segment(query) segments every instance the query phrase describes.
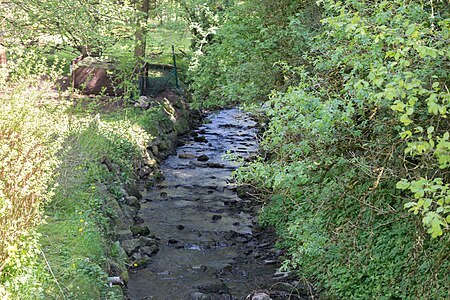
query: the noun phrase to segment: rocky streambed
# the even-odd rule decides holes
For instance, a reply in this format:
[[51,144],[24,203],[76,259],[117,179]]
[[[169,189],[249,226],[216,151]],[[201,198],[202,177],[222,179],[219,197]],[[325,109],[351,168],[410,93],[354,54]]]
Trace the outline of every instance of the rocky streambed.
[[177,153],[168,157],[160,166],[164,178],[143,195],[142,199],[136,204],[140,209],[135,218],[137,224],[131,228],[133,236],[121,243],[130,258],[132,267],[129,271],[129,279],[125,292],[127,299],[155,299],[160,300],[195,299],[308,299],[306,288],[290,273],[277,271],[279,266],[278,258],[283,254],[273,248],[274,236],[270,231],[262,231],[254,222],[255,204],[238,196],[239,188],[232,180],[232,173],[240,164],[236,161],[223,158],[228,153],[246,158],[251,157],[258,149],[256,138],[256,123],[238,109],[229,109],[212,114],[206,123],[200,127],[177,149]]

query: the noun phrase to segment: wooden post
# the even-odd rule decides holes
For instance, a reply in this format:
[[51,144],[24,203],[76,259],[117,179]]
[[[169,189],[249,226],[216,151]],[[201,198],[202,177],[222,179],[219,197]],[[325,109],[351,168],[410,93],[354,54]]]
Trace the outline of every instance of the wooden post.
[[176,58],[174,45],[172,45],[173,64],[174,71],[175,83],[176,88],[179,89],[178,73],[177,70]]

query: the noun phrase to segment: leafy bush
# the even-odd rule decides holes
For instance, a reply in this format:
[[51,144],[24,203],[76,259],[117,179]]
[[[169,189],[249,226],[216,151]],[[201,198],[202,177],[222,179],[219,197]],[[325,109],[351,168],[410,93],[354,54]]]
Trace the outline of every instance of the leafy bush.
[[38,94],[30,94],[25,98],[23,93],[15,93],[6,98],[0,98],[2,109],[0,113],[0,217],[0,226],[2,230],[0,234],[0,260],[3,268],[18,249],[16,242],[39,222],[42,206],[49,198],[49,185],[52,179],[53,171],[58,162],[55,155],[59,148],[60,143],[52,137],[56,129],[52,120],[45,111],[34,106],[38,99]]
[[[43,206],[51,197],[51,187],[54,177],[54,171],[59,162],[56,155],[61,146],[61,140],[57,134],[58,129],[53,115],[48,113],[46,109],[38,105],[42,95],[30,81],[23,84],[14,86],[14,90],[6,91],[0,98],[1,111],[0,118],[0,225],[2,229],[0,233],[0,279],[8,291],[15,291],[16,295],[26,295],[35,289],[39,290],[39,285],[41,281],[31,282],[26,286],[23,282],[34,281],[33,277],[45,278],[44,268],[37,266],[36,261],[40,254],[39,250],[36,246],[36,236],[33,229],[40,223]],[[0,295],[7,292],[0,290]],[[25,271],[24,265],[29,266]]]
[[[308,25],[315,27],[318,21],[317,14],[318,9],[311,0],[304,3],[291,3],[291,1],[279,1],[275,8],[272,1],[260,0],[256,3],[241,2],[228,9],[226,17],[209,43],[203,46],[203,54],[198,57],[198,63],[191,67],[191,72],[189,77],[192,81],[190,87],[193,92],[194,106],[209,106],[226,105],[231,103],[259,101],[267,98],[271,89],[282,86],[285,82],[283,65],[288,62],[296,66],[302,62],[301,56],[310,34],[305,30],[298,30]],[[301,15],[305,22],[290,22],[289,16],[293,17],[296,12],[301,13],[300,7],[305,7],[310,14],[302,13]]]
[[[294,68],[293,78],[300,82],[283,92],[274,93],[264,106],[269,122],[262,144],[269,161],[258,161],[238,172],[238,178],[272,191],[273,196],[266,200],[260,220],[265,224],[275,226],[283,239],[279,245],[290,250],[283,267],[299,269],[302,275],[321,284],[329,293],[342,298],[361,299],[448,299],[448,246],[449,238],[448,156],[449,48],[449,2],[428,3],[396,1],[363,2],[357,1],[320,1],[324,11],[323,26],[305,50],[304,68]],[[403,208],[421,215],[420,220]],[[294,24],[302,21],[291,19]]]

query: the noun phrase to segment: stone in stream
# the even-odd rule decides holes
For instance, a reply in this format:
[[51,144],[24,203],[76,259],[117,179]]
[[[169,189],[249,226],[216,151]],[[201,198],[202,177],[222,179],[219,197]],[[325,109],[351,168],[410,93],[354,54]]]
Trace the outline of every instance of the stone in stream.
[[211,300],[211,296],[200,292],[195,292],[191,294],[190,293],[189,300]]
[[129,206],[131,206],[137,208],[139,210],[141,209],[141,205],[137,197],[133,196],[129,196],[125,198],[125,203]]
[[225,168],[225,165],[220,163],[216,163],[211,162],[207,163],[207,167],[212,168]]
[[143,225],[135,225],[130,227],[130,231],[132,232],[133,236],[146,236],[150,235],[150,230],[147,226]]
[[179,243],[179,241],[175,239],[169,239],[168,242],[169,245],[171,245]]
[[[135,216],[133,219],[136,224],[139,224],[144,223],[144,219],[139,216]],[[147,199],[147,201],[152,201],[148,199]]]
[[158,252],[158,248],[154,246],[145,246],[140,249],[140,251],[141,253],[147,256],[150,256]]
[[209,141],[203,136],[195,136],[194,139],[195,142],[207,143]]
[[207,284],[198,286],[199,291],[206,294],[211,294],[215,293],[222,294],[229,294],[230,292],[230,290],[226,284],[222,282],[218,282],[218,283]]
[[145,237],[140,237],[139,239],[139,243],[141,247],[149,246],[158,248],[158,246],[157,242],[155,238]]
[[178,225],[175,227],[179,230],[183,230],[185,227],[182,225]]
[[257,293],[250,297],[252,298],[247,297],[246,299],[257,300],[272,300],[272,299],[268,294],[264,293]]
[[267,265],[275,265],[279,262],[277,260],[267,259],[268,260],[264,260],[264,264]]
[[128,256],[130,256],[134,253],[139,250],[140,244],[139,239],[127,239],[129,240],[124,240],[121,242],[121,246]]
[[197,158],[197,155],[190,153],[180,153],[178,156],[179,158],[184,159],[190,159]]
[[132,183],[129,183],[125,188],[126,191],[129,196],[133,196],[137,198],[138,199],[142,199],[142,195],[139,190],[136,184]]
[[197,159],[198,161],[205,162],[209,160],[209,157],[206,155],[200,155]]
[[213,215],[212,218],[211,218],[213,222],[215,222],[223,218],[222,217],[221,215]]
[[131,231],[128,229],[124,229],[126,230],[119,230],[115,233],[116,237],[117,240],[122,241],[132,239],[133,235]]

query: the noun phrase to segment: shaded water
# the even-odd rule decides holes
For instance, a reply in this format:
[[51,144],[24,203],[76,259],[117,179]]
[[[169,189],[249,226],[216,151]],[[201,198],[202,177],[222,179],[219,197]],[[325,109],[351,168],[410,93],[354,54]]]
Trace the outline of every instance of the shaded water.
[[[177,155],[171,156],[160,166],[165,179],[144,196],[141,210],[139,216],[159,240],[159,251],[147,266],[131,270],[127,292],[128,299],[155,299],[159,300],[190,299],[243,299],[254,290],[262,288],[271,282],[276,269],[275,260],[260,251],[268,252],[269,243],[261,246],[261,238],[256,239],[248,204],[237,196],[236,186],[231,180],[231,174],[238,166],[238,162],[222,159],[228,150],[246,158],[257,150],[255,122],[236,108],[219,112],[209,117],[210,123],[203,125],[197,131],[199,135],[177,149]],[[247,213],[241,210],[245,205]]]

